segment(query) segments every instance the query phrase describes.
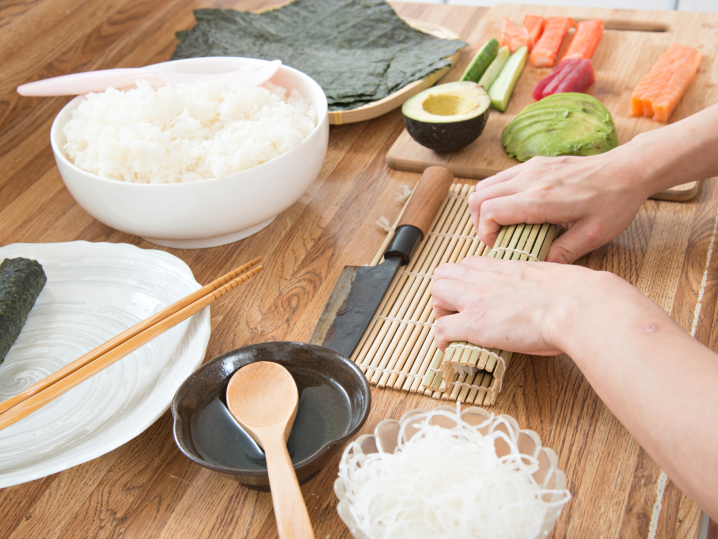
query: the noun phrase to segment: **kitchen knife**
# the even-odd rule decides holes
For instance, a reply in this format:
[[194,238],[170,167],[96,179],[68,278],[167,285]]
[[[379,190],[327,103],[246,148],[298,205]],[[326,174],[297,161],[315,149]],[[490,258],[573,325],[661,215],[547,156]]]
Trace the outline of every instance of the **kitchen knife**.
[[405,209],[404,213],[384,254],[384,262],[376,266],[347,266],[343,270],[316,327],[310,343],[325,346],[346,357],[350,357],[375,313],[393,278],[401,266],[408,263],[414,251],[428,231],[454,179],[453,174],[447,168],[436,166],[425,169]]

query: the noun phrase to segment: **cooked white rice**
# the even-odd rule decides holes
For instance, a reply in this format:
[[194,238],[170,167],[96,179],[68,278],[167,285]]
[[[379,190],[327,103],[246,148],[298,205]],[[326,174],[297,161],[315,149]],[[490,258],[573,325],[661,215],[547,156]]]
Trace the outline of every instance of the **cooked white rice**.
[[154,88],[148,81],[138,81],[137,88],[123,91],[110,88],[106,92],[89,94],[72,113],[72,119],[62,128],[67,140],[64,149],[71,162],[84,170],[105,178],[141,183],[173,183],[223,177],[263,163],[280,155],[299,145],[313,130],[317,122],[315,108],[294,89],[287,97],[285,89],[268,83],[263,87],[230,87],[222,81],[204,82]]

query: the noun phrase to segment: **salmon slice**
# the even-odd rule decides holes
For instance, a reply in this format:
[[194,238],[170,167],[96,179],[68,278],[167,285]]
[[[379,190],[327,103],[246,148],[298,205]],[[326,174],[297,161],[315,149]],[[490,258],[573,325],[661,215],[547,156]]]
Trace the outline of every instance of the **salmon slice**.
[[[651,70],[645,75],[634,89],[631,98],[631,115],[640,115],[653,116],[652,109],[648,110],[644,110],[645,107],[650,107],[650,103],[655,96],[656,98],[662,87],[662,83],[665,78],[667,72],[673,72],[673,65],[680,54],[672,44],[668,51],[659,57]],[[644,96],[646,96],[644,108]]]
[[671,61],[666,63],[664,68],[657,75],[653,84],[645,90],[641,96],[641,102],[644,116],[650,118],[654,117],[653,103],[658,97],[680,64],[685,58],[685,51],[677,49],[676,55],[671,57]]
[[604,28],[604,24],[602,20],[589,20],[576,23],[576,31],[567,51],[562,59],[580,58],[581,59],[590,59],[593,55],[600,42]]
[[666,52],[661,55],[648,73],[641,79],[632,92],[631,101],[631,115],[644,115],[643,97],[652,89],[660,85],[660,81],[665,77],[665,72],[672,69],[672,65],[680,54],[680,45],[673,43]]
[[520,29],[513,25],[509,19],[505,18],[502,29],[501,40],[501,46],[507,46],[512,53],[519,48],[523,46],[530,47],[531,43],[529,34],[524,29]]
[[530,15],[526,15],[522,24],[523,29],[529,34],[530,42],[529,51],[537,43],[543,32],[546,22],[544,18],[540,16]]
[[547,20],[543,33],[530,54],[530,59],[534,66],[539,67],[551,67],[554,63],[564,37],[567,31],[574,26],[574,22],[571,18],[565,17],[552,17]]
[[679,101],[681,96],[694,77],[703,55],[698,51],[690,47],[676,43],[673,43],[665,53],[660,56],[650,71],[641,80],[635,88],[631,96],[631,115],[643,115],[647,117],[655,117],[654,104],[659,98],[665,89],[669,88],[661,101],[661,118],[668,117]]
[[657,98],[654,99],[652,106],[654,113],[654,119],[661,122],[666,122],[695,76],[698,70],[701,61],[703,57],[703,53],[694,49],[690,49],[681,57],[685,59],[677,64],[675,71],[667,83],[663,88]]

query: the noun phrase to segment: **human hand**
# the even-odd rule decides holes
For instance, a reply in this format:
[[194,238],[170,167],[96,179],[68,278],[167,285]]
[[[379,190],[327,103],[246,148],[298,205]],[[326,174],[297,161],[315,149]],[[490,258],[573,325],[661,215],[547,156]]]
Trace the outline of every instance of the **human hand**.
[[634,166],[627,164],[623,148],[605,154],[586,157],[537,157],[479,182],[474,193],[469,198],[469,205],[478,234],[485,244],[493,246],[501,226],[522,223],[556,223],[569,230],[554,241],[547,254],[546,261],[570,264],[581,256],[611,241],[620,235],[634,219],[640,207],[651,193],[651,186],[644,185]]
[[437,319],[435,337],[436,346],[443,351],[450,342],[465,341],[487,347],[537,355],[554,355],[568,351],[575,344],[569,339],[597,326],[606,315],[614,321],[619,314],[633,312],[638,305],[653,311],[659,308],[624,280],[610,273],[594,271],[583,267],[544,263],[509,261],[484,257],[468,257],[459,264],[442,264],[435,270],[432,291],[434,314]]

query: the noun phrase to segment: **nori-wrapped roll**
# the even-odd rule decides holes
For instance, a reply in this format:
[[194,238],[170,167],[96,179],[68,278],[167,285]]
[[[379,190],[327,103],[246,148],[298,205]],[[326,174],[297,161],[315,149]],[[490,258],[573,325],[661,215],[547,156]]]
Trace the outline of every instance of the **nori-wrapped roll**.
[[4,360],[7,354],[19,335],[36,300],[48,280],[41,266],[37,261],[23,258],[15,258],[13,259],[5,259],[0,265],[0,365]]

